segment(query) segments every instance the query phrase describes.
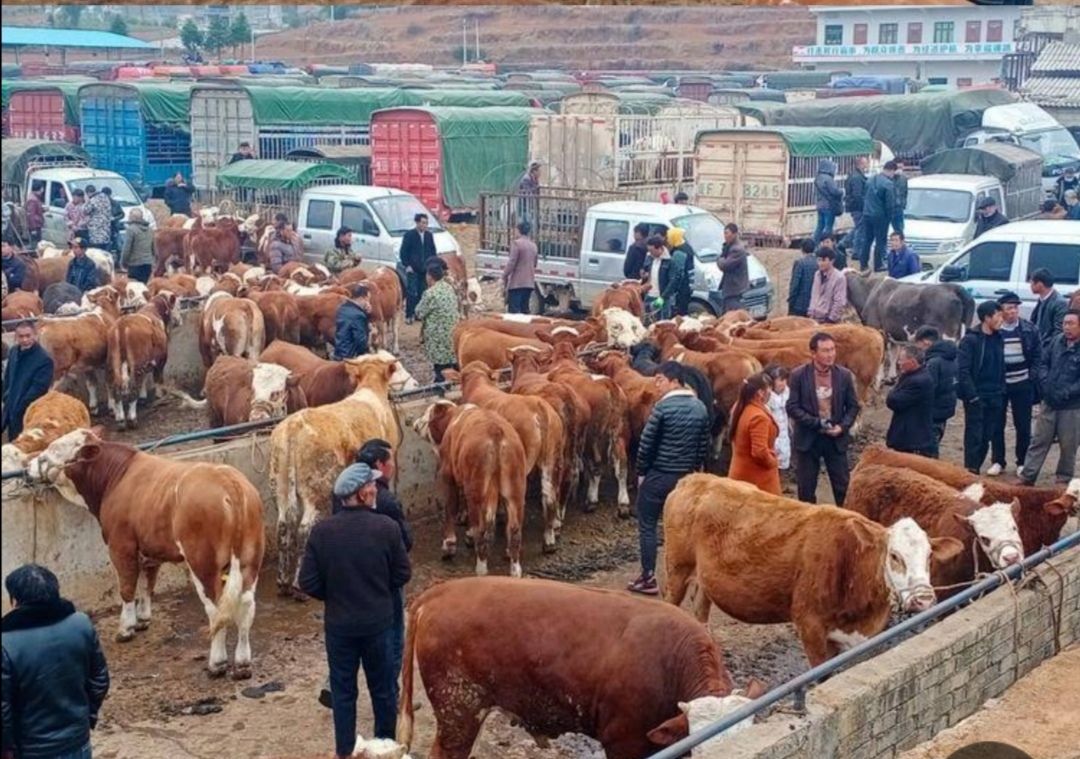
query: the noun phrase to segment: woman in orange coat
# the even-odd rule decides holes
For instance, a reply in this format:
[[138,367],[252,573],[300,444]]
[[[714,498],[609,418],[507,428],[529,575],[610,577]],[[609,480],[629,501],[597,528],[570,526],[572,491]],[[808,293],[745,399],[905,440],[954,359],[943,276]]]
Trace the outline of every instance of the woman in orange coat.
[[732,412],[731,425],[733,455],[728,476],[754,485],[763,491],[777,495],[782,495],[778,459],[775,451],[775,444],[779,430],[766,404],[770,391],[770,380],[763,372],[749,377],[741,389],[739,399]]

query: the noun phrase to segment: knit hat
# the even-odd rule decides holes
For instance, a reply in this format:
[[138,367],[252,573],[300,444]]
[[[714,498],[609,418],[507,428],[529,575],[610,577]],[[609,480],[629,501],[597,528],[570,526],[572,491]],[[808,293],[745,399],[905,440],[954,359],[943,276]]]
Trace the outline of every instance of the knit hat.
[[336,480],[333,487],[333,495],[344,498],[353,495],[362,487],[378,478],[379,474],[366,464],[362,463],[354,463],[343,470]]

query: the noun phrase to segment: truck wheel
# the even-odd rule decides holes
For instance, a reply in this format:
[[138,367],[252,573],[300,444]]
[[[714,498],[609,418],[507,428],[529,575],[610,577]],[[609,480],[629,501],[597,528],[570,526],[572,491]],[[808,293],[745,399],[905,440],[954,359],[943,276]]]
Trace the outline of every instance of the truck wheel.
[[528,312],[533,315],[543,315],[545,308],[545,299],[539,290],[535,288],[534,289],[530,296],[528,308]]
[[711,316],[718,316],[716,309],[711,304],[706,301],[698,299],[692,299],[688,307],[688,315],[692,317]]

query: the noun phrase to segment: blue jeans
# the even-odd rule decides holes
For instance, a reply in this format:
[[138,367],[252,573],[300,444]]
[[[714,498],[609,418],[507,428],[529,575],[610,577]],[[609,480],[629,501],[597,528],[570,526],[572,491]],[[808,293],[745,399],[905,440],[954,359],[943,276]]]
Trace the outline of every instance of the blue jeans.
[[650,576],[655,573],[658,548],[657,526],[663,511],[665,500],[678,483],[683,474],[653,471],[646,474],[638,490],[636,501],[636,508],[639,531],[639,546],[643,575]]
[[395,738],[396,718],[395,679],[393,668],[394,655],[392,650],[393,630],[392,626],[376,634],[364,636],[351,635],[325,630],[325,639],[330,676],[336,754],[350,756],[356,744],[356,707],[358,695],[357,675],[362,664],[374,715],[374,738]]
[[79,749],[56,756],[54,759],[92,759],[92,755],[91,742],[88,742]]
[[817,210],[817,223],[814,234],[813,240],[816,246],[825,234],[831,234],[834,229],[836,215],[832,211],[822,210]]

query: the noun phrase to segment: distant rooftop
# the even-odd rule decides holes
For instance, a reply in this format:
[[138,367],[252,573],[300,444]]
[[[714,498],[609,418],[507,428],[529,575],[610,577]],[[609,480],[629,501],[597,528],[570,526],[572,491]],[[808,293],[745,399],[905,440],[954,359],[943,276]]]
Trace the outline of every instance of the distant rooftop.
[[69,48],[128,49],[156,49],[154,45],[138,39],[109,32],[77,29],[59,29],[47,27],[23,27],[3,26],[1,31],[3,47],[23,46]]

